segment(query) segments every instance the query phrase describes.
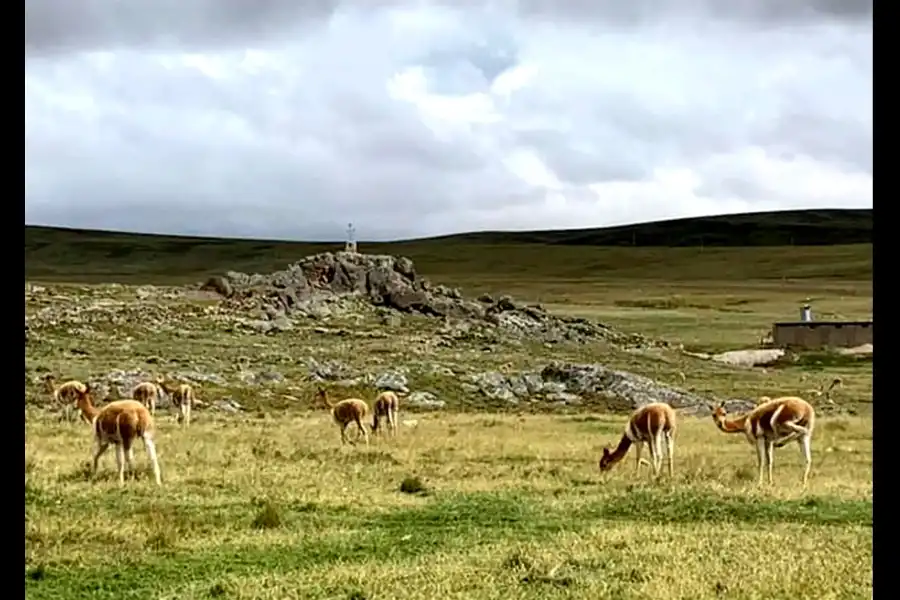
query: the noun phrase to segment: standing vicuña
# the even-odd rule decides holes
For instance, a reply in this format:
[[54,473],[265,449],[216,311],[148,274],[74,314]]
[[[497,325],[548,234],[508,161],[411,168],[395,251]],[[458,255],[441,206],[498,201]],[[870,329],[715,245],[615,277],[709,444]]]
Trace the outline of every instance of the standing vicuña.
[[368,433],[363,425],[363,421],[369,412],[369,408],[365,401],[355,398],[350,398],[342,400],[336,403],[331,402],[325,389],[319,388],[316,394],[316,399],[322,401],[330,408],[333,419],[340,429],[342,444],[347,442],[346,429],[351,423],[355,422],[368,447],[369,441]]
[[399,406],[399,399],[396,393],[392,391],[383,391],[376,398],[373,407],[373,420],[372,429],[373,433],[377,432],[379,425],[381,419],[385,419],[392,437],[396,437],[398,424],[397,422]]
[[159,385],[169,396],[173,404],[179,411],[178,421],[182,423],[186,426],[190,425],[191,412],[194,401],[194,393],[192,388],[189,384],[183,383],[170,384],[163,378],[159,378]]
[[151,415],[155,415],[156,406],[160,393],[159,383],[146,381],[138,384],[132,389],[132,398],[142,404],[149,409]]
[[67,422],[71,420],[71,412],[77,401],[79,394],[87,391],[87,385],[79,380],[69,380],[55,387],[55,377],[51,374],[47,374],[44,379],[44,385],[47,391],[52,397],[56,404],[62,404],[64,418]]
[[153,440],[154,424],[152,416],[144,405],[134,400],[113,401],[99,409],[93,406],[90,387],[86,386],[84,392],[78,394],[77,404],[82,413],[91,423],[94,431],[95,445],[92,468],[92,476],[96,475],[100,458],[110,444],[115,445],[119,484],[124,485],[124,474],[126,461],[130,471],[134,472],[133,442],[139,438],[143,440],[144,446],[151,463],[157,486],[162,484],[155,444]]
[[608,448],[603,448],[603,455],[599,463],[600,471],[606,471],[624,458],[632,444],[636,444],[636,472],[643,462],[641,456],[642,447],[645,442],[649,445],[654,476],[658,476],[662,468],[663,448],[664,442],[669,476],[673,476],[674,435],[676,430],[676,416],[672,407],[665,403],[650,403],[639,408],[631,414],[623,435],[617,447],[611,453]]
[[763,469],[767,467],[769,484],[773,483],[773,463],[774,447],[779,448],[792,441],[798,441],[804,457],[805,465],[802,482],[806,486],[811,466],[811,442],[815,421],[815,411],[811,404],[798,397],[781,397],[762,403],[746,414],[732,419],[727,418],[724,403],[719,405],[713,413],[713,419],[718,428],[724,433],[743,433],[750,444],[756,446],[758,462],[759,484],[763,484]]

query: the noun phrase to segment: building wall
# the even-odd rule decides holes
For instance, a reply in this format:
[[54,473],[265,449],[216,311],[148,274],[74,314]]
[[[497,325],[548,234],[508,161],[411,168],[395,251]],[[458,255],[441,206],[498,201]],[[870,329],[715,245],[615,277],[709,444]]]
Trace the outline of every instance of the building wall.
[[795,347],[810,348],[833,347],[854,347],[873,342],[873,322],[816,322],[775,323],[773,327],[773,340],[775,345],[779,347]]

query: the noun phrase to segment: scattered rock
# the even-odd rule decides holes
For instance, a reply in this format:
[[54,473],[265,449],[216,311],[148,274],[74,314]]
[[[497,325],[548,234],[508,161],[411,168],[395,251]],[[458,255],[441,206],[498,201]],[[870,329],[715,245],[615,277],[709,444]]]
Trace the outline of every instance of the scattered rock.
[[755,349],[730,351],[714,355],[710,357],[714,361],[734,366],[752,367],[757,366],[768,366],[775,363],[784,356],[786,350],[778,348],[771,349]]
[[223,412],[235,413],[247,410],[242,405],[230,398],[225,398],[215,401],[212,405],[212,407]]
[[867,356],[873,356],[873,344],[869,343],[850,348],[837,348],[836,351],[838,354],[845,355],[862,357]]
[[309,373],[311,377],[314,381],[321,382],[325,381],[334,382],[351,379],[355,377],[356,373],[352,368],[345,364],[335,360],[328,360],[320,362],[313,358],[308,358],[306,362]]
[[208,279],[200,288],[203,291],[213,291],[227,298],[231,297],[233,293],[233,289],[228,279],[221,276],[215,276]]
[[444,401],[438,399],[435,394],[425,391],[416,391],[409,394],[403,401],[404,404],[418,410],[438,410],[444,408],[446,404]]
[[381,374],[374,380],[374,387],[380,390],[387,390],[404,393],[408,392],[408,381],[406,376],[402,373],[394,371],[390,371]]

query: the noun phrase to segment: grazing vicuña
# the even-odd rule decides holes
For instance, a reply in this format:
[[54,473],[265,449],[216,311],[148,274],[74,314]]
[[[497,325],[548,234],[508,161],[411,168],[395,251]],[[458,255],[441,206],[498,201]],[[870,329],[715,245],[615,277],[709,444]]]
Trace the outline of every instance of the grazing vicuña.
[[182,383],[171,384],[161,377],[158,384],[171,398],[172,403],[179,411],[178,421],[187,426],[190,424],[191,412],[194,401],[194,392],[190,384]]
[[373,417],[372,432],[377,432],[380,422],[383,419],[387,421],[388,428],[392,436],[396,437],[398,424],[397,422],[399,407],[399,399],[396,393],[392,391],[384,391],[379,394],[374,401],[373,410]]
[[52,374],[48,374],[44,379],[44,384],[47,391],[53,398],[55,403],[62,404],[65,421],[71,420],[71,413],[76,404],[79,394],[84,393],[87,389],[87,385],[81,381],[75,380],[67,381],[55,387],[55,379]]
[[340,429],[342,444],[347,442],[346,429],[352,423],[356,424],[367,445],[369,444],[369,438],[365,428],[363,422],[369,412],[369,408],[365,401],[355,398],[350,398],[342,400],[336,403],[331,402],[325,389],[319,388],[316,394],[316,399],[322,401],[330,408],[333,419]]
[[157,486],[162,484],[155,444],[153,440],[154,424],[152,416],[144,405],[134,400],[126,400],[114,401],[98,409],[93,405],[90,388],[79,394],[77,402],[82,413],[92,424],[95,440],[95,447],[92,468],[92,476],[96,475],[100,458],[110,444],[115,445],[119,484],[124,485],[125,462],[130,470],[134,472],[133,442],[138,438],[142,440],[151,463]]
[[155,415],[156,406],[160,393],[160,389],[158,383],[152,382],[141,382],[132,389],[132,397],[135,401],[139,402],[148,408],[151,415]]
[[612,452],[605,448],[599,463],[600,471],[607,471],[624,458],[632,444],[636,444],[636,471],[639,471],[641,464],[646,462],[641,459],[642,446],[645,442],[649,445],[652,462],[653,475],[658,476],[662,467],[662,453],[664,444],[668,465],[669,477],[673,476],[674,435],[676,430],[676,416],[672,407],[665,403],[650,403],[635,410],[631,415],[619,444]]
[[781,397],[763,402],[744,415],[729,420],[723,403],[713,411],[713,419],[718,428],[724,433],[743,433],[750,444],[756,445],[758,464],[758,481],[762,484],[764,467],[767,467],[769,484],[773,483],[773,456],[775,447],[781,447],[792,441],[798,441],[804,456],[805,464],[802,481],[806,485],[811,467],[811,440],[815,423],[815,411],[811,404],[799,397]]

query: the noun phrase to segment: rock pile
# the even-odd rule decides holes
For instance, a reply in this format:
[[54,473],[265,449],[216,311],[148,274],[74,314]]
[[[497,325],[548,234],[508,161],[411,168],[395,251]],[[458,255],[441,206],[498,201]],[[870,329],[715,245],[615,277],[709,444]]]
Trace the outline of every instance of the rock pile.
[[585,398],[602,398],[610,405],[623,410],[630,410],[651,402],[666,402],[676,408],[706,406],[708,401],[700,397],[636,374],[614,370],[598,364],[579,364],[556,362],[547,365],[541,371],[522,373],[510,376],[495,372],[482,373],[467,378],[470,391],[477,391],[489,398],[511,402],[543,400],[568,404],[578,404]]
[[510,297],[502,297],[497,300],[487,296],[474,300],[464,298],[458,289],[432,284],[417,273],[412,260],[406,257],[339,252],[309,256],[283,270],[264,275],[231,272],[209,279],[200,289],[218,292],[233,306],[257,311],[274,325],[267,330],[290,330],[284,316],[296,313],[319,317],[332,313],[336,302],[356,300],[361,303],[403,312],[455,319],[501,330],[508,334],[549,342],[605,339],[626,346],[646,346],[654,344],[642,336],[617,332],[603,325],[583,319],[551,315],[538,305],[518,305]]

